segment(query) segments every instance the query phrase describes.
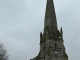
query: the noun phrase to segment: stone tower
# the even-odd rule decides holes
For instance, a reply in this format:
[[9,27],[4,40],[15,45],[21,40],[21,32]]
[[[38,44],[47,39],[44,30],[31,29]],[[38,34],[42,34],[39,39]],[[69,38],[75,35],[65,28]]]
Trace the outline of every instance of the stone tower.
[[38,55],[39,56],[37,56],[34,58],[29,60],[68,60],[68,57],[65,51],[65,47],[63,43],[64,42],[63,37],[63,35],[62,26],[60,32],[57,27],[57,23],[55,11],[54,7],[53,0],[47,0],[46,10],[44,24],[44,32],[42,33],[41,31],[40,36],[40,51]]

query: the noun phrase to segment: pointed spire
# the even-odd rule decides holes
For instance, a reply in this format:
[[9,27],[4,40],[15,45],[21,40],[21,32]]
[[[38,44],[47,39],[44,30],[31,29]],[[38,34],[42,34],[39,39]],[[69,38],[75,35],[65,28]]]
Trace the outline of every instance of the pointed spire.
[[45,15],[44,28],[45,30],[46,26],[49,26],[50,29],[57,30],[57,24],[55,11],[54,7],[53,0],[47,0],[46,12]]

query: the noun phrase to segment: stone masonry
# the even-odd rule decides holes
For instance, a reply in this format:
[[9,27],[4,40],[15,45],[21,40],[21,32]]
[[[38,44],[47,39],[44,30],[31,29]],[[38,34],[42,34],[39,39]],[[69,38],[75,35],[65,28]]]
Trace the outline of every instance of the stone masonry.
[[65,47],[63,43],[64,42],[63,37],[63,33],[62,28],[61,26],[60,32],[57,27],[57,22],[56,17],[55,10],[53,2],[53,0],[47,0],[46,9],[45,17],[44,24],[44,32],[42,33],[41,31],[40,36],[40,50],[39,54],[34,58],[29,60],[68,60],[68,57],[65,51]]

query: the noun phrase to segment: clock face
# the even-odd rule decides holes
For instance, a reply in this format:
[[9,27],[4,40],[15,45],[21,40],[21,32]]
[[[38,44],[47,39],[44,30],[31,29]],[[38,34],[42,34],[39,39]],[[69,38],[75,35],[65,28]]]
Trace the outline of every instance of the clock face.
[[57,54],[57,51],[55,51],[55,54]]

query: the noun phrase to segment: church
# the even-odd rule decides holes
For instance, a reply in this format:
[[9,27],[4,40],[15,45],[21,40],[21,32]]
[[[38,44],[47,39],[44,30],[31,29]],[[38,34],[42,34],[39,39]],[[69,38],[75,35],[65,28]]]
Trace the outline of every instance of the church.
[[53,0],[47,0],[46,9],[45,15],[44,26],[44,32],[42,33],[41,31],[40,36],[40,50],[37,56],[32,59],[29,60],[68,60],[68,56],[65,51],[65,47],[63,43],[64,43],[63,36],[62,26],[59,32],[59,30],[58,30],[56,17],[54,5]]

